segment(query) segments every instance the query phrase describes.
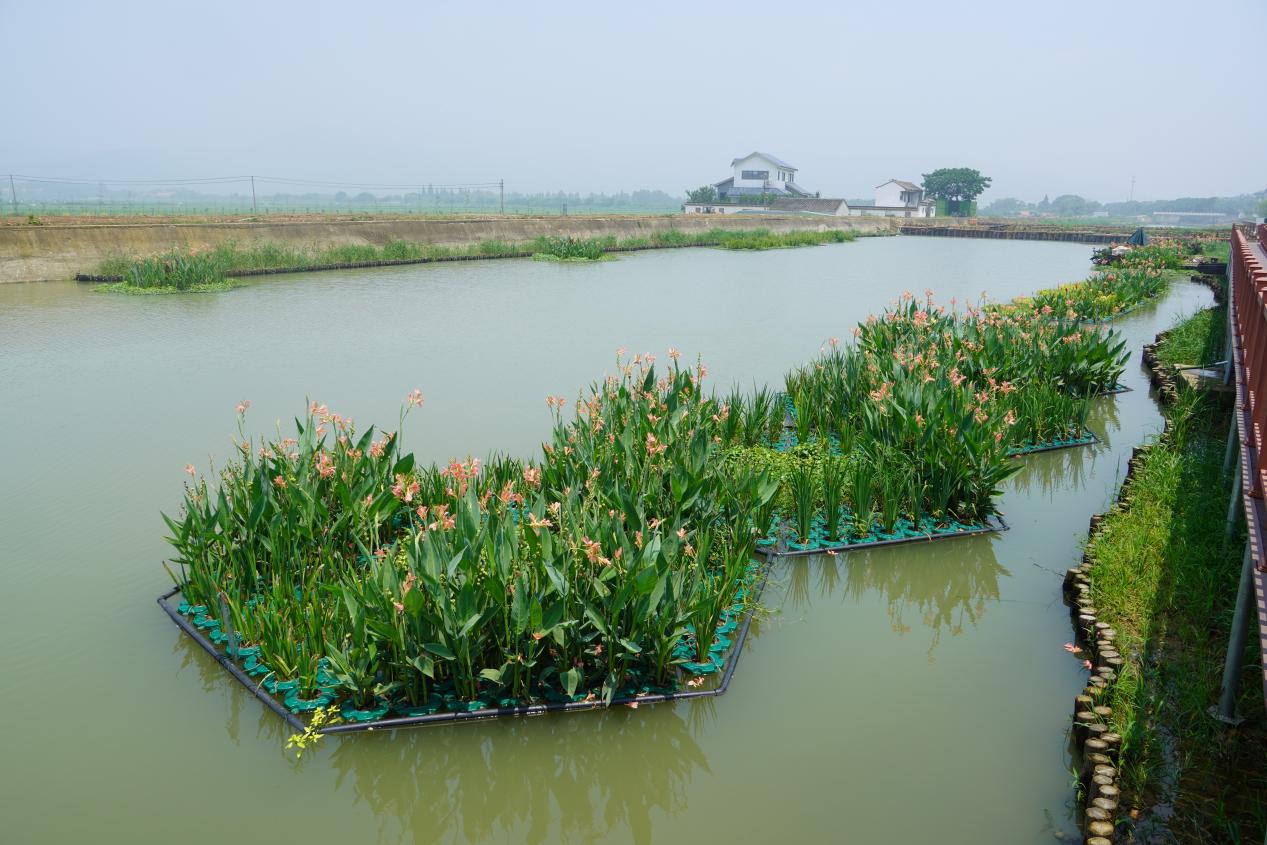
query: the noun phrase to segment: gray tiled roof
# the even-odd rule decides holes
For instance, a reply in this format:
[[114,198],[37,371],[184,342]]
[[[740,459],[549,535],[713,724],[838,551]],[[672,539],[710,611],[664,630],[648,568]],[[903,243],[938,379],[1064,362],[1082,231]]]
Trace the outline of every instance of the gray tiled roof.
[[718,183],[719,190],[723,190],[727,195],[757,195],[766,194],[774,196],[787,195],[796,195],[796,192],[790,191],[786,191],[782,188],[772,185],[767,188],[753,187],[735,187],[727,186],[723,189],[720,183]]
[[754,155],[761,156],[778,166],[787,169],[796,170],[797,168],[778,158],[767,153],[755,151],[745,156],[733,159],[731,163],[732,167],[739,162]]
[[895,179],[888,180],[890,181],[876,187],[882,187],[890,182],[896,184],[904,190],[911,191],[923,191],[922,187],[907,181]]
[[772,210],[801,212],[836,214],[842,205],[846,204],[844,199],[834,199],[807,197],[785,198],[780,197],[773,200],[770,206]]

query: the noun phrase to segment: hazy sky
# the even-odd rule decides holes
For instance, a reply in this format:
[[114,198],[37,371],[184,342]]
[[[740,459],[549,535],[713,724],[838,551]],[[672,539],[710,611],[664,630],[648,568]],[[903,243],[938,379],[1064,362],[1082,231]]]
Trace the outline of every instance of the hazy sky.
[[826,196],[866,197],[888,177],[912,179],[941,166],[974,166],[995,180],[990,197],[1075,193],[1104,201],[1127,199],[1133,174],[1137,199],[1234,194],[1267,188],[1267,109],[1260,84],[1267,41],[1267,4],[1260,0],[1189,2],[912,2],[635,3],[237,2],[73,3],[0,0],[5,76],[0,173],[97,178],[168,178],[250,174],[344,181],[420,184],[506,180],[508,190],[607,191],[658,188],[673,192],[728,176],[730,159],[758,148],[800,167],[799,183]]

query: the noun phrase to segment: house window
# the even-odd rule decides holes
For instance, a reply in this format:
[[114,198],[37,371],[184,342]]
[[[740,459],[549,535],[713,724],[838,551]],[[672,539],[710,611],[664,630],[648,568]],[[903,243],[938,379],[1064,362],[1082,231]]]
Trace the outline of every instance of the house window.
[[765,180],[769,179],[769,170],[754,171],[750,170],[741,171],[741,178],[747,180]]

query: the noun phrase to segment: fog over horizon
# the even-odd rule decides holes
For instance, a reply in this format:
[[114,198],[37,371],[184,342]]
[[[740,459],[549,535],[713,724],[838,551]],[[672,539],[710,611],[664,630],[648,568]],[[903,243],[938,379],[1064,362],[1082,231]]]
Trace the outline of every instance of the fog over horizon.
[[1000,2],[876,4],[641,3],[635,7],[577,3],[536,4],[224,2],[208,8],[152,2],[102,4],[0,0],[0,23],[9,67],[0,172],[85,179],[174,179],[252,174],[368,185],[417,185],[506,181],[507,191],[613,192],[655,188],[673,194],[729,176],[730,159],[760,149],[799,167],[797,183],[826,197],[869,197],[888,178],[913,180],[939,167],[974,167],[994,180],[982,201],[1075,194],[1105,202],[1135,199],[1238,195],[1267,188],[1267,112],[1259,95],[1267,6],[1259,0],[1222,0],[1197,6],[1178,2],[1070,2],[1054,7]]

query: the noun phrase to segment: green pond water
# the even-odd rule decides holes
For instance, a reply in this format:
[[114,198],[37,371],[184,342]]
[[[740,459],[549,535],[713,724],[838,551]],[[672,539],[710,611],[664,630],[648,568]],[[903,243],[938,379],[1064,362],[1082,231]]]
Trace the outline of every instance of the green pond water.
[[248,431],[260,433],[300,412],[309,397],[359,421],[394,427],[404,395],[419,386],[427,402],[407,423],[404,445],[429,460],[501,451],[533,455],[551,425],[545,395],[569,394],[612,369],[616,348],[704,357],[716,386],[771,382],[903,291],[933,288],[941,300],[1004,299],[1086,275],[1091,247],[1070,244],[889,237],[752,255],[700,249],[639,253],[591,266],[496,261],[268,278],[227,294],[177,297],[112,297],[69,282],[0,287],[0,769],[0,840],[8,842],[535,842],[749,842],[1048,843],[1073,830],[1067,732],[1071,704],[1085,673],[1061,647],[1072,635],[1060,592],[1061,572],[1078,560],[1088,518],[1111,502],[1131,448],[1161,426],[1137,362],[1140,343],[1209,300],[1208,290],[1184,283],[1119,323],[1135,353],[1123,379],[1135,391],[1099,401],[1092,424],[1103,444],[1030,456],[1001,501],[1012,531],[984,537],[785,561],[775,568],[729,693],[717,699],[325,739],[299,762],[283,748],[288,730],[172,625],[153,599],[168,587],[161,511],[178,505],[185,467],[228,455],[236,402],[249,398]]

